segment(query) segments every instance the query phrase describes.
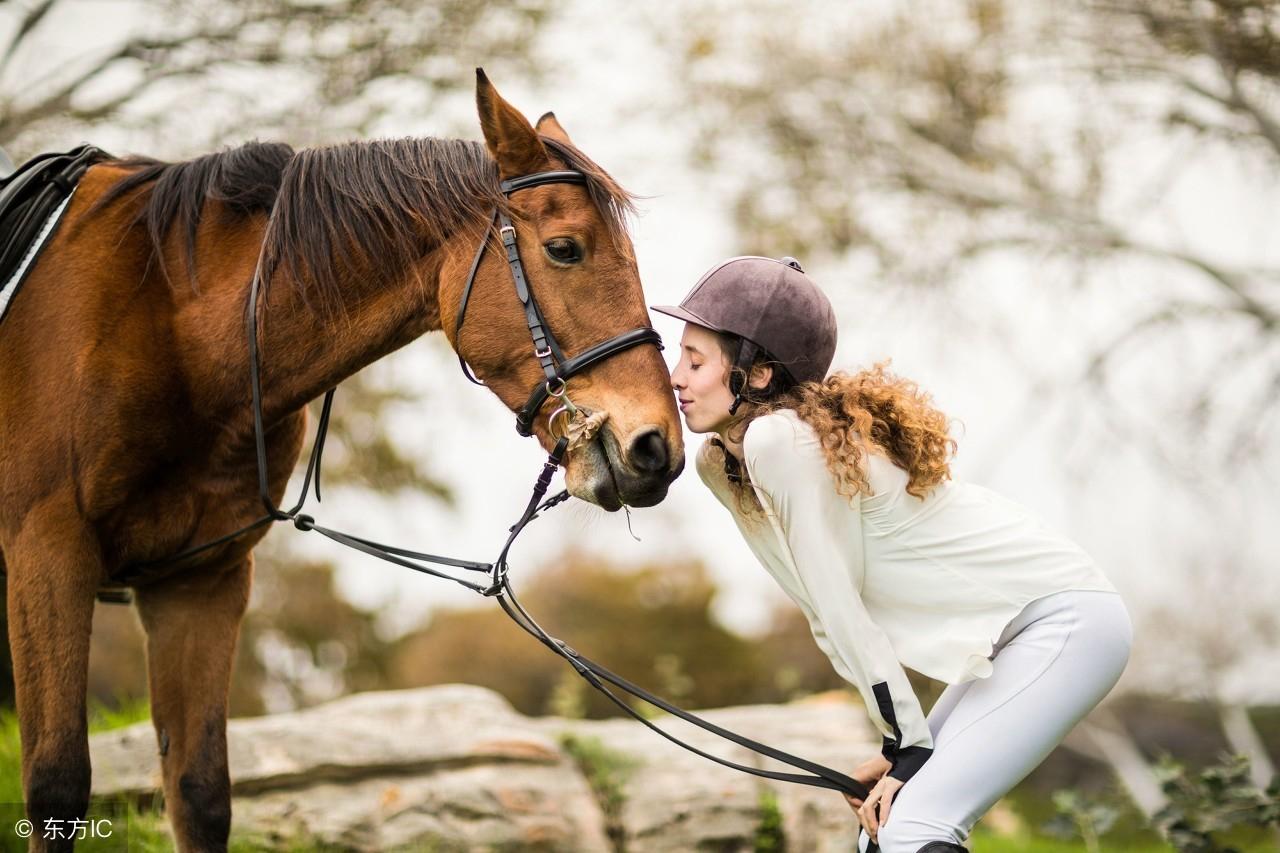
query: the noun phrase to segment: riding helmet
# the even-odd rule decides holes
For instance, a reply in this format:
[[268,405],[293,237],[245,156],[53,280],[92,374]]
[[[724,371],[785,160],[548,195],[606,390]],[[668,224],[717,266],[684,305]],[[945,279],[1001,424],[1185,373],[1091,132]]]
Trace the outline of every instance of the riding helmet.
[[[730,257],[704,274],[678,306],[652,306],[652,310],[744,339],[733,365],[748,371],[760,349],[795,382],[822,381],[832,362],[837,340],[836,320],[829,300],[793,258],[774,259],[754,256]],[[736,397],[734,411],[742,400],[741,375],[730,386]]]

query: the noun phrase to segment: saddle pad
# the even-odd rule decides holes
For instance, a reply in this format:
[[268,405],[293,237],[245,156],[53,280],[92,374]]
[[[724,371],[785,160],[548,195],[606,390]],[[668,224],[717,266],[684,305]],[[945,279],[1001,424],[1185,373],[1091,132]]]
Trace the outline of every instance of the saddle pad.
[[74,194],[74,189],[53,211],[47,218],[37,235],[24,254],[13,274],[0,285],[0,323],[2,323],[12,300],[18,291],[28,272],[56,227]]
[[108,158],[104,152],[90,145],[82,145],[68,152],[48,152],[31,158],[12,174],[0,180],[0,321],[2,321],[27,276],[54,232],[70,198],[86,170],[94,164]]

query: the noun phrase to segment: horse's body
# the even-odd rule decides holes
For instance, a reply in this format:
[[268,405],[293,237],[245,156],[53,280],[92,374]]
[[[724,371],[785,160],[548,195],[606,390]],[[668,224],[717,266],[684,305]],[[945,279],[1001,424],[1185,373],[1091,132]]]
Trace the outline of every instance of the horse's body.
[[[32,822],[83,816],[90,791],[84,692],[95,591],[133,566],[160,560],[239,528],[260,516],[245,329],[246,294],[266,238],[266,286],[260,307],[263,394],[270,490],[278,503],[304,441],[306,403],[371,362],[432,329],[453,330],[460,290],[502,178],[564,165],[589,171],[589,186],[546,186],[524,191],[511,202],[521,250],[547,321],[567,350],[576,351],[647,320],[629,245],[600,200],[604,192],[625,203],[614,185],[571,147],[554,117],[539,123],[540,136],[480,78],[478,99],[489,155],[478,146],[427,139],[294,153],[281,146],[249,146],[176,166],[138,161],[104,162],[86,173],[58,230],[0,328],[0,562],[7,574],[10,635],[22,737],[24,788]],[[226,702],[235,641],[250,589],[253,549],[266,527],[184,561],[169,576],[136,586],[135,599],[147,639],[150,691],[168,809],[181,850],[224,849],[231,819],[225,736]],[[566,481],[572,493],[610,508],[658,502],[683,464],[681,435],[663,363],[651,346],[616,355],[569,384],[576,403],[610,415],[599,437],[568,456]],[[458,350],[513,411],[541,377],[503,259],[491,251],[479,269]],[[584,256],[570,265],[556,262],[543,246],[571,239]],[[534,431],[549,446],[545,411]]]

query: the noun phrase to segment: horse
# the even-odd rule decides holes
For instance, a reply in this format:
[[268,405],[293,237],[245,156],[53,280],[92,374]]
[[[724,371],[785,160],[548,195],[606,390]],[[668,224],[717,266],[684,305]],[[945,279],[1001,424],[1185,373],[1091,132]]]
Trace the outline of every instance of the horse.
[[[532,125],[477,69],[476,101],[484,142],[432,138],[366,141],[295,151],[284,144],[250,143],[183,162],[105,158],[86,171],[57,229],[10,306],[0,336],[0,567],[5,573],[27,814],[36,826],[86,814],[91,780],[86,717],[87,664],[95,594],[137,566],[155,564],[244,527],[262,514],[246,335],[247,297],[256,273],[261,287],[257,317],[267,489],[277,505],[305,441],[306,404],[358,370],[430,331],[443,331],[460,358],[514,412],[544,378],[491,216],[496,205],[508,216],[542,315],[567,353],[582,351],[623,329],[650,326],[625,218],[633,198],[576,146],[551,112]],[[251,585],[254,549],[266,526],[180,560],[173,570],[132,584],[132,597],[146,636],[148,683],[167,813],[181,851],[226,850],[232,817],[225,726],[233,656]],[[569,494],[610,510],[659,503],[684,465],[682,434],[664,362],[654,346],[635,346],[590,366],[569,382],[576,405],[605,418],[602,429],[563,460]],[[535,186],[507,196],[500,181],[550,170],[575,170],[584,180]],[[531,430],[546,449],[557,442],[545,407],[536,413]],[[71,850],[71,841],[43,839],[35,832],[31,850]],[[464,286],[470,290],[464,326],[457,324]]]

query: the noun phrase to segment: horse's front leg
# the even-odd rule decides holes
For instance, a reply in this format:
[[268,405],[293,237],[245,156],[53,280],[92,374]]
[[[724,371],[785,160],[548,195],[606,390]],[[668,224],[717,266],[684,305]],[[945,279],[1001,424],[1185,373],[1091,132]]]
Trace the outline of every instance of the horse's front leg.
[[101,550],[95,536],[76,510],[74,498],[54,496],[28,512],[15,537],[4,545],[7,568],[7,614],[22,751],[22,774],[27,813],[35,828],[28,845],[31,851],[71,851],[73,843],[62,829],[86,814],[90,793],[90,768],[86,712],[87,672],[94,599],[102,574]]
[[227,757],[226,726],[230,681],[239,627],[248,602],[252,573],[252,557],[246,557],[238,563],[212,570],[200,568],[136,590],[137,607],[146,633],[151,712],[159,743],[166,807],[180,852],[226,851],[231,823],[230,782]]

